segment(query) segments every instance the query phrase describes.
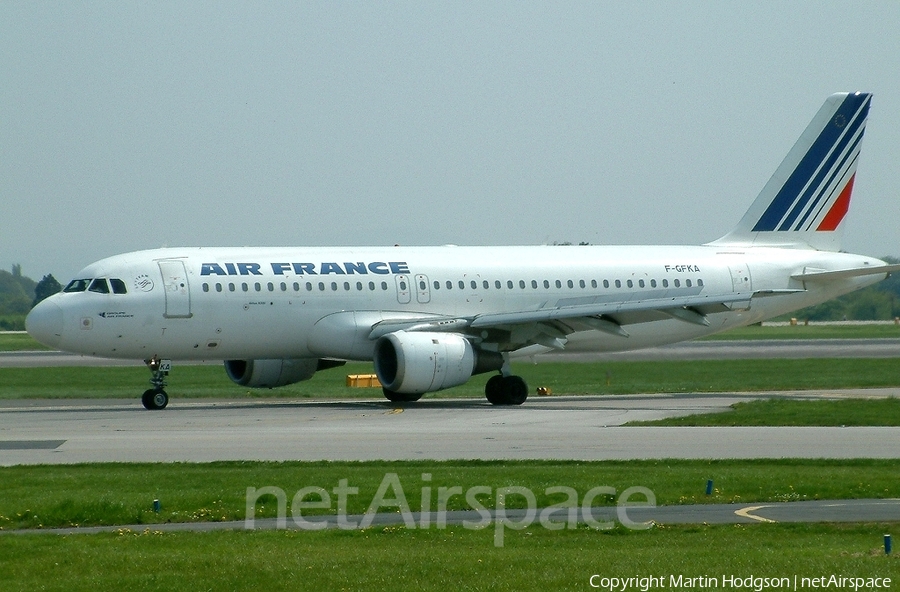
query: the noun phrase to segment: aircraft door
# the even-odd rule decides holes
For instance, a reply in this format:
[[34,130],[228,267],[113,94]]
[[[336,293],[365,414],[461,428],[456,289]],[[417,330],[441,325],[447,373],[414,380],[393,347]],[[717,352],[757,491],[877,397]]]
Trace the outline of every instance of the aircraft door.
[[190,290],[185,266],[183,260],[159,260],[158,263],[163,281],[165,296],[165,310],[164,317],[169,318],[188,318],[192,316],[191,307]]
[[423,274],[415,274],[415,284],[417,300],[419,303],[424,304],[430,302],[430,290],[427,276]]
[[733,290],[736,293],[745,293],[752,292],[752,280],[749,268],[745,263],[741,265],[733,265],[729,266],[732,278]]
[[407,304],[411,302],[411,294],[410,277],[407,275],[401,274],[395,276],[396,282],[398,302],[402,304]]

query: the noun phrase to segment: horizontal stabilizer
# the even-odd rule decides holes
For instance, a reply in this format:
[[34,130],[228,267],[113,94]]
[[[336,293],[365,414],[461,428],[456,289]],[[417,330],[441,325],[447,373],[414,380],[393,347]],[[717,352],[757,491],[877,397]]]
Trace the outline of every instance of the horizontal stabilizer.
[[900,264],[891,264],[893,265],[877,266],[873,267],[869,266],[856,268],[832,271],[815,271],[792,275],[792,279],[804,281],[827,281],[838,280],[869,275],[882,274],[889,274],[900,270]]

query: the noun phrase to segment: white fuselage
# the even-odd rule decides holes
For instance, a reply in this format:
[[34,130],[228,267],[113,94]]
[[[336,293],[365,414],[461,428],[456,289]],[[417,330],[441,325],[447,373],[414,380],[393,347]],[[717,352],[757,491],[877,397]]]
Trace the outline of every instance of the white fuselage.
[[[101,260],[80,271],[78,279],[106,278],[124,281],[125,293],[85,290],[58,294],[42,305],[44,318],[59,319],[40,325],[54,328],[41,339],[61,349],[101,357],[147,359],[157,355],[175,360],[293,358],[373,359],[371,327],[382,320],[427,317],[452,319],[599,303],[625,303],[691,296],[775,291],[771,295],[707,314],[708,326],[653,312],[629,319],[626,336],[599,330],[576,330],[567,337],[564,350],[628,350],[681,341],[753,323],[844,294],[885,278],[881,273],[819,284],[804,283],[790,277],[810,270],[825,271],[884,265],[880,260],[858,255],[799,249],[708,246],[604,246],[316,248],[179,248],[134,252]],[[511,334],[529,329],[512,323]]]

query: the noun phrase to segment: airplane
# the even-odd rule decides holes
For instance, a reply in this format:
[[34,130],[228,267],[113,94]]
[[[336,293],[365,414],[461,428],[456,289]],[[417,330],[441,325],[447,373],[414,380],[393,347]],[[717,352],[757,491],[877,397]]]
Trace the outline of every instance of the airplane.
[[763,321],[874,284],[900,268],[875,258],[840,252],[842,230],[849,204],[872,94],[858,92],[833,94],[825,102],[736,227],[718,240],[699,246],[592,246],[205,248],[172,248],[138,251],[110,257],[88,265],[61,292],[39,303],[26,318],[26,330],[39,342],[60,350],[101,357],[143,359],[151,370],[151,387],[141,397],[146,409],[165,409],[169,398],[164,388],[171,361],[222,360],[229,379],[245,387],[272,388],[307,380],[319,371],[352,361],[371,361],[388,401],[404,403],[417,401],[423,394],[461,385],[478,373],[494,372],[485,387],[486,400],[495,405],[521,405],[529,395],[525,380],[511,373],[510,358],[552,351],[624,351],[684,341]]

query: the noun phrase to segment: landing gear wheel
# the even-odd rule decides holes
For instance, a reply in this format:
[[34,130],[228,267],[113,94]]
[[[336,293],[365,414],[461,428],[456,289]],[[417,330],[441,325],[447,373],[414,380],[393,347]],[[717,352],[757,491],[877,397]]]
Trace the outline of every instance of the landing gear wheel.
[[528,387],[524,380],[518,376],[505,376],[497,375],[488,380],[485,387],[485,393],[489,402],[494,405],[520,405],[524,403],[527,398],[528,392]]
[[528,387],[524,380],[518,376],[509,376],[504,378],[502,385],[502,389],[504,404],[511,405],[521,405],[526,401],[528,394]]
[[493,405],[499,405],[503,404],[502,384],[504,379],[500,374],[491,377],[487,382],[485,386],[485,395],[488,401]]
[[408,402],[413,402],[417,401],[422,397],[423,393],[400,393],[383,388],[383,394],[389,401],[397,403]]
[[142,396],[142,403],[145,408],[149,410],[160,410],[165,408],[168,403],[168,395],[164,390],[158,389],[147,389]]

